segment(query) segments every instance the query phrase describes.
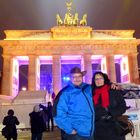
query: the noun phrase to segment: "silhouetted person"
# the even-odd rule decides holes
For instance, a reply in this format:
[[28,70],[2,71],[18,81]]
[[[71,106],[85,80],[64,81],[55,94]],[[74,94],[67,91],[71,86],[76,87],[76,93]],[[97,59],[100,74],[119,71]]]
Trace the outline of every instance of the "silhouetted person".
[[12,140],[10,139],[17,140],[17,132],[16,125],[19,125],[19,122],[16,116],[14,116],[14,112],[11,108],[9,111],[8,109],[8,116],[4,117],[3,124],[4,125],[6,125],[6,130],[5,128],[6,131],[5,138],[7,138],[7,140]]
[[53,117],[52,112],[52,103],[50,102],[48,102],[47,112],[48,118],[48,131],[50,131],[50,120],[51,122],[51,131],[53,131],[54,127]]
[[55,92],[54,92],[50,95],[52,95],[52,101],[53,103],[56,96]]
[[31,129],[32,137],[31,135],[31,140],[42,140],[42,134],[45,130],[46,129],[44,123],[42,113],[41,114],[39,105],[35,105],[33,109],[33,110],[34,111],[29,114],[30,118]]
[[43,117],[45,129],[46,128],[48,127],[48,116],[47,112],[48,114],[47,107],[41,104],[39,104],[39,106],[42,110],[41,113]]

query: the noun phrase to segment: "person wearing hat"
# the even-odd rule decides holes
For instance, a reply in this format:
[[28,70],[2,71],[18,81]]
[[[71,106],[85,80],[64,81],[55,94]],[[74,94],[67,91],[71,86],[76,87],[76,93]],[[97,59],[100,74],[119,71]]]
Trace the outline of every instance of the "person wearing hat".
[[83,82],[83,77],[86,73],[86,71],[81,71],[80,68],[76,67],[75,67],[71,69],[70,74],[70,80],[69,84],[60,91],[57,96],[54,102],[53,113],[54,118],[57,125],[62,131],[62,140],[93,140],[94,126],[94,117],[95,117],[94,113],[94,109],[92,97],[92,92],[91,85],[88,84]]

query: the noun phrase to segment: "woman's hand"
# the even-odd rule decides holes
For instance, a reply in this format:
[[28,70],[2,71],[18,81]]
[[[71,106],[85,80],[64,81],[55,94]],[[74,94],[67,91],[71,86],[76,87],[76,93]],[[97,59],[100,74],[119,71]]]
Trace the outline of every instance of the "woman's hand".
[[121,90],[123,88],[121,86],[114,83],[111,83],[111,89]]

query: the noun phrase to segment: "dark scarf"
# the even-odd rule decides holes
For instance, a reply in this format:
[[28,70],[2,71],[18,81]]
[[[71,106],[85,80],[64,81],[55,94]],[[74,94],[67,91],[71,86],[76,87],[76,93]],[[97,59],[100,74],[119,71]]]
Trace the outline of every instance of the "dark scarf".
[[109,98],[109,92],[110,86],[109,85],[105,85],[103,86],[98,88],[94,90],[93,99],[95,107],[99,102],[100,98],[101,100],[101,104],[103,108],[107,108],[108,107],[110,103]]

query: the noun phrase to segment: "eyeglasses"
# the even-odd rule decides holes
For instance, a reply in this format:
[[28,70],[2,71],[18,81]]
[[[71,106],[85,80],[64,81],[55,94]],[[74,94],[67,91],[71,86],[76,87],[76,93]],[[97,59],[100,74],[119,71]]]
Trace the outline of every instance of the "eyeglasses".
[[96,78],[95,81],[104,80],[104,78]]
[[82,78],[82,75],[78,75],[80,76],[71,76],[72,79],[78,79]]

